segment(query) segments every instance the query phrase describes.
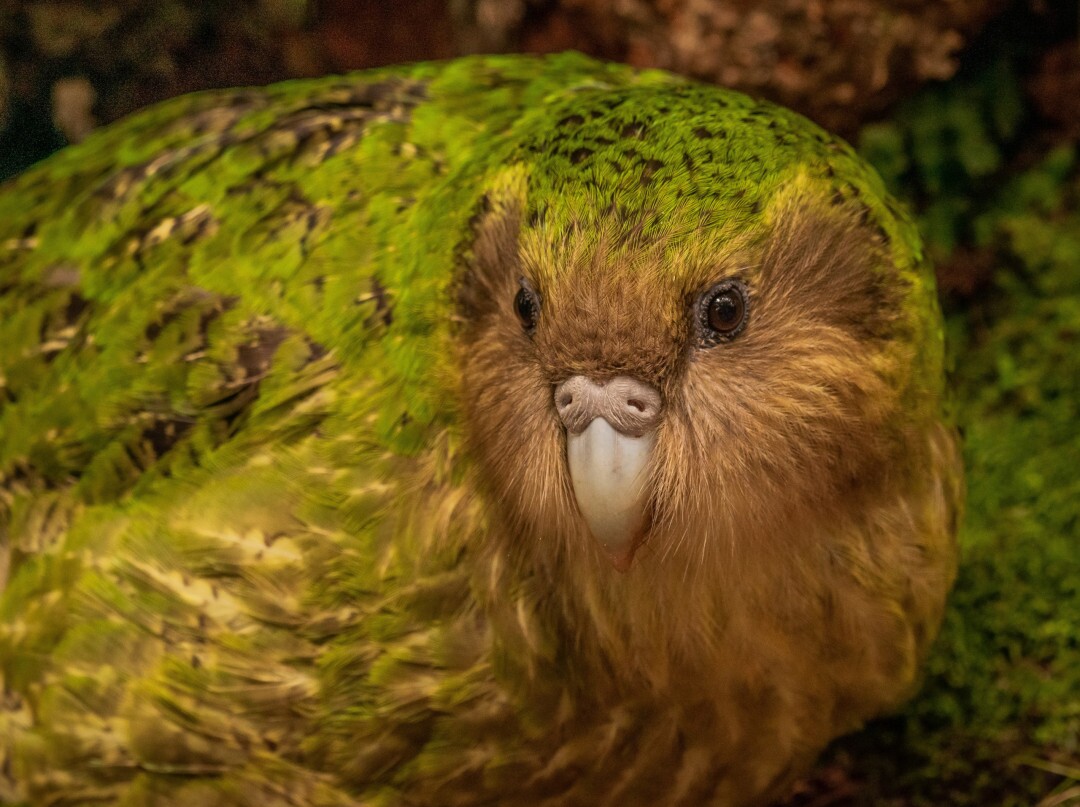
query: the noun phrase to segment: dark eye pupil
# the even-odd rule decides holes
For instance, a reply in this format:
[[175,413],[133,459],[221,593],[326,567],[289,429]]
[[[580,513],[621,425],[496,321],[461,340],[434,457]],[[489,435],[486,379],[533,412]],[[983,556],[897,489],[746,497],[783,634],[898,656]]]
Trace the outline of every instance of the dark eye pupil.
[[720,293],[711,300],[708,309],[708,323],[712,329],[721,333],[730,332],[739,326],[742,322],[744,310],[744,304],[741,296],[737,291],[731,290]]
[[523,327],[527,330],[532,330],[536,324],[537,306],[532,294],[526,288],[521,288],[517,293],[515,300],[515,311]]

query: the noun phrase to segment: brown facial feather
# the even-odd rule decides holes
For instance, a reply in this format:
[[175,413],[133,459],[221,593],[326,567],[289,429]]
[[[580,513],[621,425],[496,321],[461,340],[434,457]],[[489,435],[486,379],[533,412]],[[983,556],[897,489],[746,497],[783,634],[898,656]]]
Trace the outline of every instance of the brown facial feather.
[[[901,468],[925,467],[910,460],[952,440],[899,417],[902,391],[891,381],[905,355],[892,349],[902,292],[885,281],[887,254],[855,209],[824,209],[810,198],[774,211],[772,228],[725,243],[726,234],[704,231],[682,243],[637,243],[616,239],[546,239],[542,230],[523,230],[517,206],[498,206],[478,217],[472,261],[460,298],[465,330],[462,378],[470,445],[503,542],[491,549],[551,583],[554,601],[581,643],[604,665],[619,657],[624,674],[662,686],[686,659],[739,658],[756,659],[811,626],[829,622],[832,629],[816,652],[851,661],[850,654],[879,669],[883,685],[866,698],[877,705],[908,686],[926,637],[900,616],[916,579],[936,562],[949,538],[944,513],[923,502],[940,479],[907,478]],[[565,461],[565,439],[552,400],[553,384],[577,372],[601,378],[631,374],[660,388],[665,403],[651,469],[652,528],[628,576],[615,574],[578,515]],[[698,295],[726,277],[739,277],[749,286],[750,322],[734,341],[702,348],[693,310]],[[525,334],[514,313],[513,301],[523,275],[537,288],[544,301],[535,335]],[[863,604],[869,582],[891,592],[889,604]],[[897,521],[906,521],[902,533],[927,544],[916,549],[887,536]],[[853,700],[866,688],[865,670],[851,673]],[[915,622],[933,625],[940,601]],[[879,636],[881,644],[866,648],[866,635]]]
[[[666,406],[654,474],[657,523],[695,521],[719,526],[727,520],[759,525],[753,532],[767,532],[794,507],[826,508],[830,502],[879,485],[889,457],[905,442],[897,427],[898,396],[887,375],[895,360],[885,357],[901,300],[883,276],[885,258],[872,232],[858,223],[858,210],[821,213],[808,204],[778,213],[773,229],[739,245],[708,244],[708,232],[694,246],[638,244],[619,250],[571,236],[549,246],[536,231],[523,234],[517,206],[482,213],[477,227],[472,268],[461,289],[461,310],[466,323],[465,396],[471,407],[474,443],[503,498],[540,508],[532,517],[520,509],[511,517],[552,528],[535,488],[512,490],[505,485],[541,476],[558,500],[567,495],[561,433],[551,398],[552,385],[578,373],[600,380],[630,374],[661,389]],[[748,285],[750,313],[746,331],[730,342],[704,348],[694,313],[697,297],[721,279],[738,276]],[[535,335],[525,334],[513,313],[512,302],[524,275],[539,290],[544,303]],[[717,544],[746,532],[734,523],[703,539]],[[556,466],[541,470],[536,453],[557,458]],[[678,548],[653,544],[667,555]]]
[[[557,643],[557,655],[574,661],[567,674],[591,684],[575,695],[582,709],[618,712],[646,692],[670,705],[666,715],[648,717],[648,727],[673,719],[683,730],[653,752],[658,760],[682,758],[684,740],[714,759],[789,761],[785,768],[742,769],[723,785],[776,792],[824,743],[906,698],[938,622],[951,576],[956,493],[951,462],[920,459],[956,451],[952,432],[904,412],[909,355],[900,334],[904,288],[891,278],[886,247],[855,208],[834,208],[797,196],[770,211],[771,224],[745,236],[707,228],[680,241],[644,243],[617,222],[598,238],[556,236],[523,224],[516,204],[495,204],[477,217],[472,255],[460,295],[463,324],[462,385],[468,441],[492,524],[486,587],[494,620],[517,624],[523,611],[498,615],[507,591],[535,590],[527,609]],[[652,525],[629,573],[616,573],[578,514],[565,459],[565,437],[553,403],[553,385],[574,373],[635,376],[657,386],[665,401],[651,468]],[[749,288],[750,321],[734,341],[703,348],[694,309],[700,294],[726,277],[739,277]],[[524,276],[544,299],[534,335],[524,333],[512,303]]]

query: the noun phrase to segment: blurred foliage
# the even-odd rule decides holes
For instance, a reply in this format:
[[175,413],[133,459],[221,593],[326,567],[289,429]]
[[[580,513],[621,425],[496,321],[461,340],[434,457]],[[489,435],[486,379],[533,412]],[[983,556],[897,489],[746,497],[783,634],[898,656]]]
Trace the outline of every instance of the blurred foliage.
[[879,804],[902,794],[904,805],[1052,805],[1052,794],[1080,784],[1080,461],[1080,156],[1072,144],[1053,149],[1039,164],[1007,180],[975,223],[974,232],[993,252],[996,267],[988,290],[965,311],[955,311],[947,318],[957,419],[962,428],[969,489],[961,572],[943,631],[927,666],[925,689],[901,717],[881,722],[841,744],[859,777],[866,779],[860,803]]
[[[892,191],[908,201],[917,214],[921,230],[935,262],[946,269],[945,286],[951,288],[948,265],[956,250],[981,250],[993,248],[996,216],[1008,208],[1011,178],[1037,163],[1057,142],[1071,142],[1068,132],[1060,133],[1037,110],[1053,93],[1039,83],[1050,77],[1057,85],[1068,79],[1062,75],[1046,76],[1040,57],[1060,43],[1063,48],[1077,49],[1078,3],[1060,2],[1052,4],[1056,13],[1036,13],[1020,2],[993,22],[965,56],[965,64],[954,79],[931,85],[895,107],[886,120],[864,126],[857,138],[858,149],[879,171]],[[1063,179],[1035,170],[1030,181],[1041,181],[1049,191]]]
[[974,233],[971,228],[987,193],[995,187],[1017,137],[1024,114],[1024,99],[1013,64],[1002,58],[977,75],[934,87],[902,104],[890,120],[863,128],[859,140],[860,151],[873,163],[892,190],[914,202],[919,212],[920,226],[937,259],[947,258],[960,242],[982,247],[986,232]]
[[[1080,804],[1080,313],[1080,148],[1072,139],[1051,136],[1022,91],[1026,54],[1012,39],[949,83],[933,86],[901,105],[890,119],[864,128],[858,146],[915,212],[943,280],[956,418],[963,432],[968,489],[961,572],[942,634],[927,665],[925,689],[904,713],[840,743],[833,759],[860,781],[858,804],[1012,806]],[[963,277],[975,267],[979,277]]]

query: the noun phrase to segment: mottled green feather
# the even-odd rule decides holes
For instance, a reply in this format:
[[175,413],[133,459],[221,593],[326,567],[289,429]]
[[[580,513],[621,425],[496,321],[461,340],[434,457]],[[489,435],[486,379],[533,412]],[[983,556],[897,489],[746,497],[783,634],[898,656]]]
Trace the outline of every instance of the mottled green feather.
[[[662,756],[632,767],[631,734],[641,747],[678,745],[684,729],[636,696],[602,718],[576,707],[575,635],[560,630],[542,581],[487,558],[487,519],[462,442],[455,297],[471,248],[473,219],[507,182],[527,182],[526,227],[603,232],[605,211],[619,209],[645,239],[663,234],[675,249],[690,249],[703,220],[730,234],[762,229],[774,199],[792,189],[829,187],[840,204],[863,204],[906,288],[903,320],[922,342],[898,341],[898,350],[919,355],[911,406],[932,410],[940,389],[940,328],[931,284],[911,226],[888,202],[876,177],[846,147],[798,117],[736,94],[568,54],[549,58],[485,57],[180,98],[97,133],[4,186],[0,200],[0,801],[40,804],[480,804],[526,787],[532,802],[595,803],[596,781],[580,778],[582,761],[606,753],[624,776],[606,785],[646,801],[705,793],[693,766],[670,783]],[[759,783],[728,785],[732,804]]]

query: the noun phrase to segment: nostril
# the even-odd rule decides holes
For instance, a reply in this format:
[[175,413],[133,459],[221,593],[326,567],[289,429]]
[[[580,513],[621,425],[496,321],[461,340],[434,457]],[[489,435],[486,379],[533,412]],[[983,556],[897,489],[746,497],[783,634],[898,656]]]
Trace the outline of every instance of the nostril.
[[550,400],[554,407],[556,416],[569,431],[576,434],[597,418],[603,418],[616,430],[632,436],[639,436],[656,425],[662,405],[660,394],[654,387],[637,379],[625,376],[596,380],[584,375],[575,375],[557,384]]

